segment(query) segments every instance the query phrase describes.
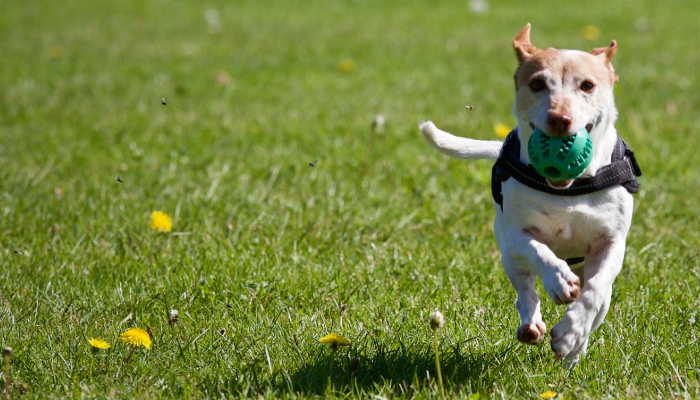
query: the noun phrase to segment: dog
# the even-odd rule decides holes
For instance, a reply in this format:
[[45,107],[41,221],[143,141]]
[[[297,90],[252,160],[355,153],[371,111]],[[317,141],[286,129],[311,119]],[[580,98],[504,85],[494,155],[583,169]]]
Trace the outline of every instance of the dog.
[[[633,195],[638,189],[637,176],[642,175],[633,153],[619,137],[614,125],[617,115],[612,88],[619,78],[610,62],[619,47],[614,40],[608,47],[596,48],[589,52],[549,48],[542,50],[530,43],[530,26],[529,22],[512,41],[519,64],[515,73],[515,100],[513,109],[518,125],[505,142],[476,140],[454,136],[439,129],[430,120],[418,126],[427,141],[444,154],[464,158],[497,159],[492,180],[492,191],[497,204],[494,228],[505,272],[517,294],[516,306],[522,322],[516,331],[516,339],[527,344],[536,344],[542,341],[547,330],[540,309],[540,300],[535,290],[536,277],[540,278],[547,293],[556,304],[569,304],[565,313],[551,331],[551,347],[557,359],[574,366],[586,351],[591,333],[602,324],[610,306],[613,282],[622,268],[627,236],[632,221]],[[537,176],[530,164],[527,149],[530,137],[536,128],[553,137],[570,137],[583,128],[587,128],[593,143],[592,160],[580,178],[562,181]],[[510,148],[510,156],[506,152],[506,145]]]

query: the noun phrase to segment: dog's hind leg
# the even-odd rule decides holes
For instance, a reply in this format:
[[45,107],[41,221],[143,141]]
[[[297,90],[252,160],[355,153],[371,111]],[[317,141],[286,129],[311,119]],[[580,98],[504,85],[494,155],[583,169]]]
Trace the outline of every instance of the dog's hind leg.
[[586,282],[577,301],[570,305],[560,322],[553,327],[551,334],[551,347],[558,359],[566,359],[570,364],[575,363],[587,347],[588,339],[592,331],[602,324],[609,308],[613,282],[621,270],[625,249],[625,236],[607,240],[594,255],[586,258],[585,272]]
[[[594,331],[604,322],[606,314],[609,309],[611,298],[611,289],[606,296],[603,305],[598,313],[595,317],[593,325],[591,329],[591,333]],[[586,354],[590,338],[590,334],[589,336],[578,349],[573,352],[566,358],[568,367],[572,367],[576,365],[579,361],[580,357]]]
[[502,262],[507,276],[517,292],[518,298],[516,302],[516,307],[520,315],[521,323],[516,332],[516,338],[521,342],[528,344],[537,344],[542,340],[546,332],[546,326],[542,319],[540,308],[540,300],[535,290],[535,283],[537,276],[533,271],[524,269],[519,269],[510,255],[504,252],[502,255]]

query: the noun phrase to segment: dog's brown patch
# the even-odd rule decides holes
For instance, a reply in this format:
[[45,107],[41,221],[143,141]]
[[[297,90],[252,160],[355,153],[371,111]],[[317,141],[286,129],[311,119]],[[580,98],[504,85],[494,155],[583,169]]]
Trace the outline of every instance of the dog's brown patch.
[[516,332],[516,336],[517,340],[523,343],[533,345],[539,343],[543,339],[546,332],[546,327],[543,322],[539,322],[534,324],[524,324],[519,327]]

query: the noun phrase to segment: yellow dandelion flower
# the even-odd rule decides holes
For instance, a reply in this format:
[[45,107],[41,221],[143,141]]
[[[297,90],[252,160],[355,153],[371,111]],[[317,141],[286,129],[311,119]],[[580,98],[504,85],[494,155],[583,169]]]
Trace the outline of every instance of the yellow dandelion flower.
[[152,342],[151,338],[148,332],[142,329],[138,328],[131,328],[118,337],[119,339],[130,345],[137,347],[139,346],[143,346],[150,350]]
[[321,343],[330,345],[333,349],[337,349],[340,346],[350,346],[350,341],[339,335],[340,334],[332,333],[320,338],[319,341]]
[[55,45],[49,48],[49,55],[51,59],[58,59],[62,58],[65,52],[65,50],[62,46],[58,45]]
[[556,397],[558,393],[550,390],[540,394],[541,398],[544,399],[551,399]]
[[342,61],[338,64],[338,68],[340,72],[347,73],[349,73],[355,70],[357,65],[356,64],[353,60],[351,60],[347,59]]
[[172,218],[165,213],[161,211],[154,211],[151,215],[152,220],[150,226],[151,228],[156,230],[159,232],[170,232],[172,228]]
[[493,127],[494,131],[498,137],[502,138],[506,138],[511,131],[511,129],[506,125],[502,123],[495,123]]
[[99,338],[89,338],[88,342],[93,348],[98,349],[107,349],[111,347],[111,345],[107,342]]
[[588,25],[581,29],[581,36],[585,39],[590,41],[594,41],[600,37],[601,33],[600,29],[595,26],[592,25]]

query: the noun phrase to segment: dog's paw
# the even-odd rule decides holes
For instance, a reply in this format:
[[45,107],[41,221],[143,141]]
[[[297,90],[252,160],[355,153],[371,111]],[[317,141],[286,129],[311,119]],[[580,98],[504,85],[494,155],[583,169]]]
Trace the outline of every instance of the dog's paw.
[[543,284],[547,292],[554,302],[559,305],[572,303],[580,296],[580,279],[566,266],[563,268],[558,270],[550,276],[542,277]]
[[590,332],[590,327],[587,328],[585,315],[579,315],[575,310],[569,309],[558,324],[553,327],[551,333],[551,348],[554,353],[557,360],[566,360],[569,366],[575,365],[578,361],[579,355],[585,353]]
[[583,345],[576,350],[569,354],[564,360],[567,368],[573,368],[577,366],[580,360],[580,358],[586,354],[588,345],[588,340],[587,338]]
[[534,345],[538,343],[543,339],[546,332],[546,326],[543,321],[539,321],[539,322],[527,324],[523,324],[518,328],[516,332],[516,336],[517,340],[523,343],[527,344]]

